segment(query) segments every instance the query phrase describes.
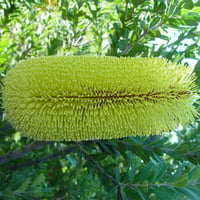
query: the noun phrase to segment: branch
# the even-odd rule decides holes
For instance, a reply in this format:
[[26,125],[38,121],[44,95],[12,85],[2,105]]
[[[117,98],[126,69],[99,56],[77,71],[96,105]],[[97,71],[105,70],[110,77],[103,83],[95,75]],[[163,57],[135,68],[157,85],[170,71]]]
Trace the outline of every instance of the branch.
[[[34,165],[36,165],[43,162],[47,162],[52,159],[54,159],[60,156],[65,155],[70,153],[75,152],[76,148],[76,146],[70,146],[72,147],[68,147],[56,152],[56,153],[51,154],[40,158],[35,160],[25,161],[27,162],[17,164],[13,166],[8,167],[8,169],[15,170],[19,168],[22,168]],[[93,141],[88,141],[83,144],[86,145],[93,143]]]
[[[170,188],[175,187],[173,184],[174,183],[149,183],[146,185],[150,188],[151,187],[172,187]],[[125,183],[127,184],[121,184],[124,186],[129,188],[133,187],[137,188],[138,187],[144,187],[144,184],[137,183],[133,184]],[[188,186],[192,186],[199,185],[200,183],[200,182],[196,181],[194,182],[190,182],[186,185]]]
[[[142,32],[144,33],[140,35],[137,42],[134,44],[136,44],[148,34],[152,31],[153,31],[161,27],[163,25],[160,21],[160,23],[153,27],[148,29],[149,30]],[[124,55],[128,54],[130,50],[135,46],[129,43],[133,42],[132,41],[132,38],[127,45],[125,47],[122,53],[120,54]]]
[[57,152],[53,154],[49,155],[43,157],[32,161],[28,161],[23,163],[20,163],[10,167],[8,167],[8,169],[15,170],[19,168],[22,168],[30,166],[39,164],[40,163],[50,161],[48,160],[56,158],[64,154],[68,154],[75,151],[76,148],[73,145],[72,147],[64,148],[66,149]]
[[[9,123],[5,123],[2,127],[2,124],[0,128],[0,133],[3,133],[14,129],[12,127]],[[0,120],[1,118],[1,112],[0,114]]]
[[157,25],[150,28],[146,31],[143,32],[143,35],[142,33],[139,39],[140,40],[145,37],[148,33],[155,30],[159,28],[163,25],[162,22],[158,23]]
[[45,145],[53,143],[51,142],[44,142],[38,141],[40,142],[33,142],[29,144],[28,143],[25,147],[21,148],[23,149],[15,150],[2,156],[0,156],[0,165],[5,164],[11,161],[15,160],[24,156],[32,152],[32,151],[41,149],[45,147]]

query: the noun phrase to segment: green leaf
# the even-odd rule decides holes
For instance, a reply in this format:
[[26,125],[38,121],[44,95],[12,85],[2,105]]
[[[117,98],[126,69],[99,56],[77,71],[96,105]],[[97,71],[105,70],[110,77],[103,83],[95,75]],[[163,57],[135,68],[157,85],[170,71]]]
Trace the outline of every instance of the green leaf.
[[182,144],[175,149],[175,152],[178,154],[183,154],[187,153],[189,148],[188,149],[188,144],[184,143],[185,144]]
[[172,183],[174,187],[183,187],[187,185],[188,181],[188,175],[186,174],[184,174],[180,176],[176,179],[175,179],[173,183]]
[[184,7],[185,9],[189,9],[189,10],[193,9],[194,5],[192,0],[188,0],[186,1],[185,2]]
[[134,45],[129,52],[128,55],[133,56],[135,56],[145,54],[145,53],[148,49],[148,47],[141,43],[138,43]]
[[2,192],[2,198],[6,200],[16,200],[14,192],[10,190],[6,189],[6,190]]
[[198,188],[190,187],[185,187],[183,188],[177,188],[177,191],[181,192],[180,193],[185,195],[186,199],[191,200],[189,199],[194,200],[199,200],[200,194],[200,190]]
[[174,200],[174,191],[171,189],[169,189],[161,187],[159,188],[154,188],[153,190],[155,194],[156,195],[158,200]]
[[190,174],[189,172],[189,181],[192,182],[200,178],[200,167],[196,167]]
[[144,192],[147,192],[149,188],[149,184],[148,180],[146,180],[142,182],[142,186],[141,187]]
[[193,26],[197,26],[198,24],[198,23],[194,17],[188,17],[184,19],[184,20],[186,24],[186,25]]
[[35,178],[31,186],[32,187],[42,186],[40,185],[45,182],[45,177],[43,173],[41,174]]
[[124,190],[124,187],[121,186],[120,189],[120,193],[122,200],[128,200],[128,198]]
[[200,87],[200,59],[196,64],[194,70],[194,74],[195,72],[197,77],[196,81],[197,85],[199,85]]
[[129,167],[128,170],[128,178],[131,184],[132,182],[133,184],[135,177],[135,167],[134,163],[131,162]]
[[4,50],[4,48],[9,46],[9,38],[8,34],[4,34],[0,39],[0,52]]
[[28,177],[17,190],[17,192],[22,193],[26,191],[29,187],[31,183],[31,179],[32,178]]
[[137,191],[142,200],[146,200],[146,199],[142,191],[140,191],[137,187]]
[[115,178],[117,182],[120,182],[121,177],[120,174],[119,168],[116,167],[114,170]]
[[[2,64],[7,60],[6,55],[7,54],[1,54],[0,57],[0,64]],[[4,70],[6,68],[4,67],[0,67],[0,72]]]
[[161,164],[160,162],[156,168],[155,168],[154,172],[154,176],[153,177],[152,182],[159,181],[161,180],[166,172],[167,168],[167,166],[165,162],[161,162]]
[[157,17],[153,18],[153,19],[150,23],[150,28],[152,28],[156,26],[156,25],[160,23],[161,19],[162,18]]
[[149,196],[149,200],[157,200],[157,198],[155,194],[156,193],[151,193]]
[[195,4],[196,7],[200,7],[200,1],[197,1]]
[[41,197],[43,194],[42,188],[40,187],[35,187],[27,191],[30,196],[35,197]]
[[141,183],[142,182],[149,179],[149,176],[150,178],[153,172],[152,168],[153,169],[155,167],[153,163],[149,162],[139,174],[137,175],[138,181],[139,182]]
[[73,167],[76,167],[77,163],[77,160],[73,157],[71,155],[67,155],[66,158],[71,164]]

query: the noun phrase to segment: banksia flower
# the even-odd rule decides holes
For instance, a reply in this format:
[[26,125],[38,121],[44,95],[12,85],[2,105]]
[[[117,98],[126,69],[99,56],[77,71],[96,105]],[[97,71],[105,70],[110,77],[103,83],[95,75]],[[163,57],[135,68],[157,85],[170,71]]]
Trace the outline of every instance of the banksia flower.
[[9,71],[4,80],[3,101],[3,105],[7,118],[15,128],[28,136],[38,140],[72,140],[76,141],[81,140],[120,138],[128,136],[158,134],[172,130],[178,125],[192,122],[197,113],[192,105],[194,89],[194,77],[191,73],[191,69],[181,65],[177,65],[160,58],[128,58],[106,57],[78,56],[53,56],[36,58],[20,62],[17,66]]

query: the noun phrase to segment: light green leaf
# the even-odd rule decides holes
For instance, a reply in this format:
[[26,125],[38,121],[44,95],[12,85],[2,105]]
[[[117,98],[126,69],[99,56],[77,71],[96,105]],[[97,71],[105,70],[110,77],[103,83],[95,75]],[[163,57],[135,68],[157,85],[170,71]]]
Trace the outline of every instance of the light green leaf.
[[190,176],[189,177],[189,181],[192,182],[200,178],[200,167],[195,168],[193,171],[192,171]]
[[180,176],[176,179],[175,180],[173,183],[173,186],[176,187],[182,187],[187,185],[188,181],[188,175],[186,174],[184,174]]

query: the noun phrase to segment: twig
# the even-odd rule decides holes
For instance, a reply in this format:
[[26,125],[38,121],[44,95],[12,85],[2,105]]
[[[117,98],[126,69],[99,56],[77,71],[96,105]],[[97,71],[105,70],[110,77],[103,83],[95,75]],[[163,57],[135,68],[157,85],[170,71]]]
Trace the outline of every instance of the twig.
[[101,173],[108,178],[115,184],[119,185],[120,183],[119,184],[117,180],[116,180],[102,168],[89,154],[80,146],[78,142],[75,142],[75,143],[81,152],[94,164],[100,173]]

